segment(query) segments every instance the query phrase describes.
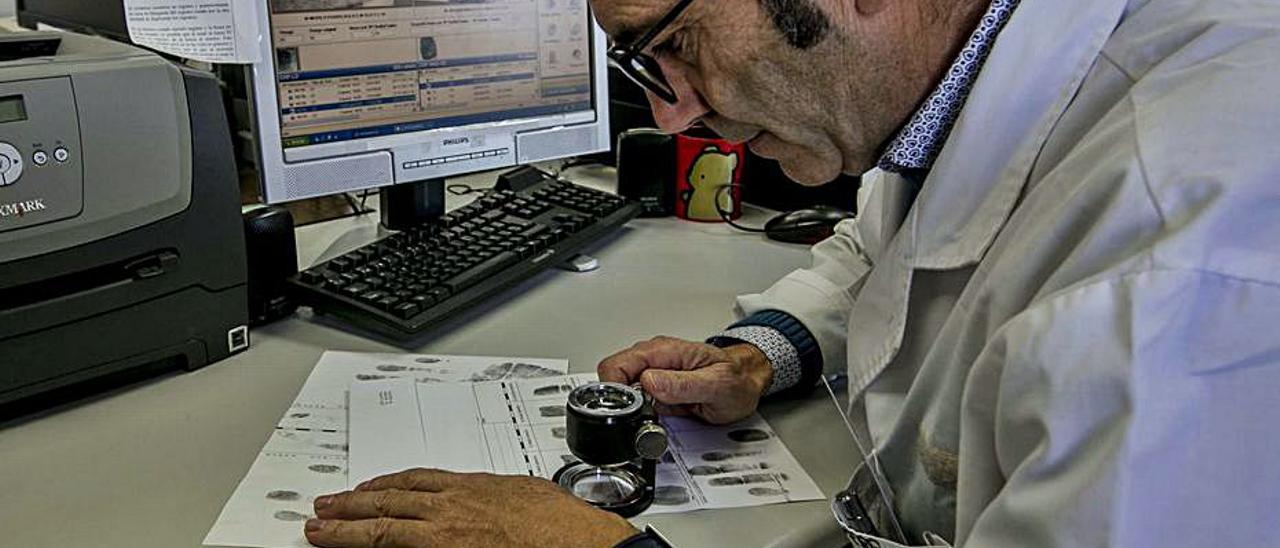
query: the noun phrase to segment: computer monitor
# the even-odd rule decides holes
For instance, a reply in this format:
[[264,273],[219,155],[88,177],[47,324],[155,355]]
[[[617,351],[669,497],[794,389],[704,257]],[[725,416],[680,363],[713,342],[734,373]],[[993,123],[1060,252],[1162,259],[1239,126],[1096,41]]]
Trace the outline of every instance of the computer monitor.
[[98,35],[122,41],[129,41],[123,4],[123,0],[16,0],[15,11],[19,24],[28,28],[35,29],[40,23],[66,30]]
[[254,112],[264,199],[274,203],[345,192],[417,183],[462,174],[609,150],[608,92],[604,34],[594,23],[586,0],[267,0],[259,25],[270,40],[261,40],[262,61],[251,67]]

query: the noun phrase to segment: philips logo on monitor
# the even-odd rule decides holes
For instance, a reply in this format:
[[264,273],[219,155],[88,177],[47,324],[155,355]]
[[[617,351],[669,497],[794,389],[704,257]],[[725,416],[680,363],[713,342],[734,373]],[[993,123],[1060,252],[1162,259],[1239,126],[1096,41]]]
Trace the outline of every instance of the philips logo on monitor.
[[467,137],[461,137],[459,138],[444,139],[442,142],[442,147],[448,147],[464,145],[470,144],[471,139]]

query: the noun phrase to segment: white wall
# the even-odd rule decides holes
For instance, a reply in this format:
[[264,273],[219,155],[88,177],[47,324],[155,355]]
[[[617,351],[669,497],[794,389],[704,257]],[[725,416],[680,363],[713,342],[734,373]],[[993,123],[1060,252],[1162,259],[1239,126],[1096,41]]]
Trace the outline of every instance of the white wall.
[[15,0],[0,0],[0,16],[11,16],[14,12]]

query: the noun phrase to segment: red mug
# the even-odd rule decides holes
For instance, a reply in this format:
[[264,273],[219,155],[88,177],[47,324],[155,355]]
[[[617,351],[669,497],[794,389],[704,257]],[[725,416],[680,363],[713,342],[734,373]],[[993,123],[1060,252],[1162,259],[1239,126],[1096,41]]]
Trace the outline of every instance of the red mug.
[[742,216],[742,198],[741,185],[746,159],[746,144],[733,144],[715,137],[708,130],[693,130],[691,133],[676,135],[676,174],[675,213],[679,218],[703,222],[723,222],[725,214],[732,220],[736,220]]

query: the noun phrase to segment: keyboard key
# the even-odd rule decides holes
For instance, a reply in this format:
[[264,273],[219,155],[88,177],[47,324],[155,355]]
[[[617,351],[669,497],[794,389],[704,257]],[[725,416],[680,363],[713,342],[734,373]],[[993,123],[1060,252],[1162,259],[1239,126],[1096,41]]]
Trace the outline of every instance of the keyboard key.
[[319,284],[325,280],[325,270],[317,268],[301,272],[299,278],[302,282],[311,285]]
[[420,305],[410,302],[402,303],[396,306],[392,311],[396,316],[405,319],[410,318],[418,314],[421,310]]
[[325,281],[324,281],[323,285],[326,290],[336,292],[340,292],[348,283],[346,280],[331,272],[326,271]]
[[340,257],[332,260],[327,263],[329,269],[335,272],[341,273],[346,272],[353,268],[354,266],[350,260]]
[[521,237],[531,240],[545,233],[550,229],[543,225],[536,225],[521,232]]
[[455,292],[470,286],[494,274],[498,271],[511,265],[520,260],[519,255],[509,252],[505,252],[490,259],[447,280],[442,284]]
[[343,293],[351,297],[357,297],[373,289],[369,286],[361,283],[356,283],[354,284],[346,285],[343,289]]

